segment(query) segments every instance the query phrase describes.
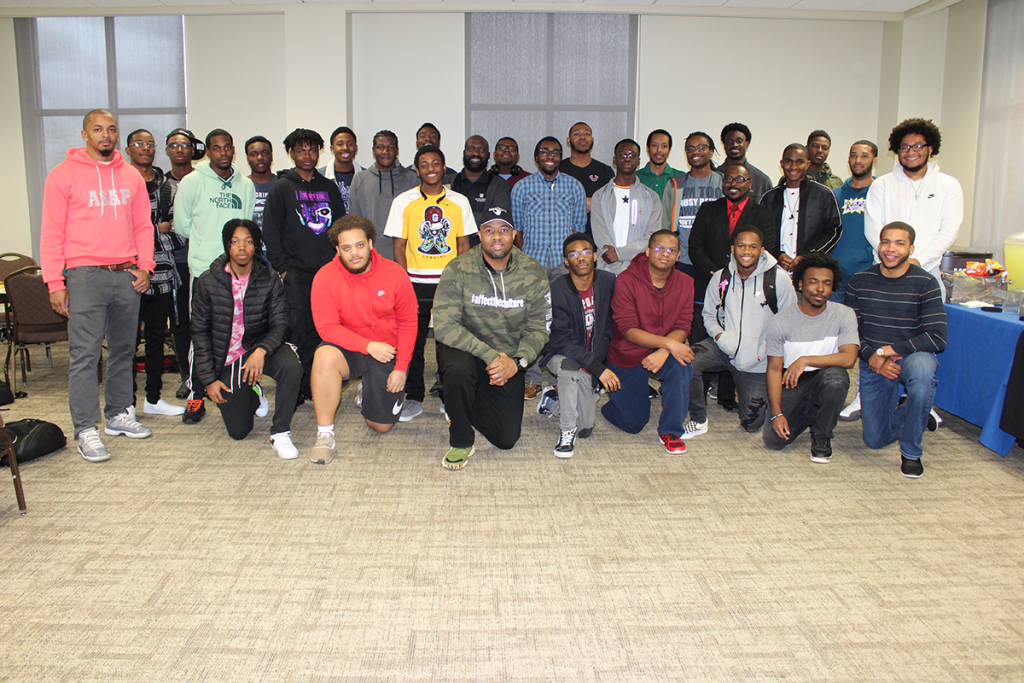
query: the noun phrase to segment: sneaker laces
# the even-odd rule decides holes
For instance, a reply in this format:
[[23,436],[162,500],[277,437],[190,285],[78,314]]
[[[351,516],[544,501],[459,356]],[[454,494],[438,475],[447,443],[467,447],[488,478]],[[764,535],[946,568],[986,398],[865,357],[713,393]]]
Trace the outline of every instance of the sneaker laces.
[[104,447],[97,430],[93,429],[80,433],[79,440],[83,442],[85,448],[96,451],[100,450]]
[[334,435],[331,433],[325,432],[318,434],[314,447],[321,447],[334,448]]
[[197,399],[193,400],[187,400],[186,412],[195,412],[199,410],[203,405],[203,399]]
[[[110,418],[110,422],[116,425],[119,425],[130,428],[140,428],[143,426],[138,421],[131,418],[130,414],[126,411],[118,414]],[[98,431],[97,436],[98,438]]]
[[560,438],[559,447],[565,446],[569,446],[573,445],[574,439],[576,435],[577,429],[566,431],[562,431],[560,434]]

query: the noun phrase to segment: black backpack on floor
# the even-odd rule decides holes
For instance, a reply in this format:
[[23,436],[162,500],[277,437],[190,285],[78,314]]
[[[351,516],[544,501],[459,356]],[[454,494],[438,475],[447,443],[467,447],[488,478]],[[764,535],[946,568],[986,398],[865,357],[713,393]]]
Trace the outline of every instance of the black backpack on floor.
[[[61,429],[55,424],[35,419],[25,419],[8,423],[3,427],[11,436],[19,464],[51,453],[65,446],[67,442],[66,437]],[[0,459],[0,466],[8,466],[7,457]]]

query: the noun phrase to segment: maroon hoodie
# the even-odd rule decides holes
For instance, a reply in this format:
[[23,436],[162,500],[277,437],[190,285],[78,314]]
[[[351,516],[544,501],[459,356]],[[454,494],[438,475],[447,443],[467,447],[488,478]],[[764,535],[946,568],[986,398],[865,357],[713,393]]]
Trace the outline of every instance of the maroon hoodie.
[[691,277],[673,268],[664,287],[659,291],[654,285],[650,275],[647,254],[642,252],[633,258],[627,269],[618,276],[612,302],[614,331],[608,354],[608,362],[623,368],[637,367],[653,350],[639,346],[625,339],[624,332],[635,327],[654,335],[665,336],[676,330],[683,330],[689,335],[692,321],[694,296],[693,281]]

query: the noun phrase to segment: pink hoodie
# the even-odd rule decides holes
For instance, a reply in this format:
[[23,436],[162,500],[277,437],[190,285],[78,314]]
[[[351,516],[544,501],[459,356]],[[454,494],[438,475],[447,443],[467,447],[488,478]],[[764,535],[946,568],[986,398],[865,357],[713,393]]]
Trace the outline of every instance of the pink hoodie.
[[66,160],[55,167],[46,180],[43,200],[40,251],[43,278],[51,293],[65,289],[64,269],[72,267],[110,265],[134,261],[140,269],[153,271],[154,267],[154,228],[152,224],[150,200],[142,176],[124,160],[120,152],[115,149],[108,164],[98,162],[91,158],[84,147],[69,149]]

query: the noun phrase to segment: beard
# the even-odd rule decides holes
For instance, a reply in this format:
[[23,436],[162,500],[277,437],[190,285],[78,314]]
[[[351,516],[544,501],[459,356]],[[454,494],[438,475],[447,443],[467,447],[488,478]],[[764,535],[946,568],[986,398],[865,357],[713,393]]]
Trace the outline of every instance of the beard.
[[505,246],[504,251],[499,251],[490,245],[482,248],[486,255],[495,260],[499,261],[509,255],[513,246],[512,242],[508,242]]
[[463,159],[463,165],[468,170],[475,173],[485,170],[487,165],[487,157],[472,158],[464,154]]
[[359,268],[353,268],[343,259],[339,259],[346,270],[350,273],[354,275],[358,275],[364,273],[370,266],[372,259],[368,257]]
[[864,178],[870,175],[872,169],[869,168],[859,173],[851,170],[852,177],[859,180]]
[[916,166],[912,167],[902,163],[901,164],[905,172],[910,173],[916,173],[924,169],[927,165],[927,160],[926,160]]
[[910,259],[910,254],[905,254],[894,266],[889,266],[885,264],[883,259],[882,264],[887,270],[895,270],[899,268],[904,264]]

